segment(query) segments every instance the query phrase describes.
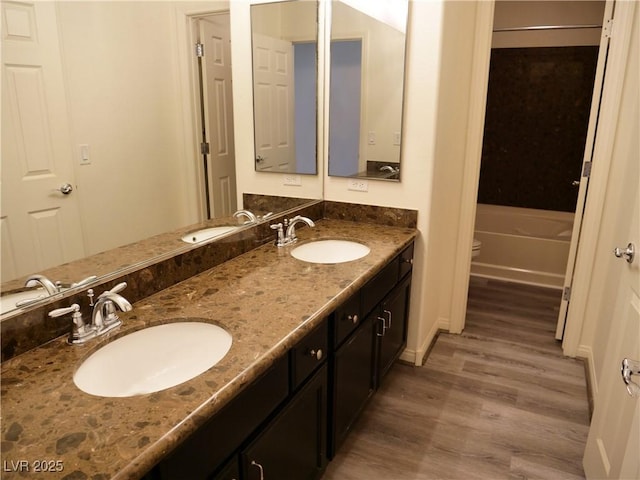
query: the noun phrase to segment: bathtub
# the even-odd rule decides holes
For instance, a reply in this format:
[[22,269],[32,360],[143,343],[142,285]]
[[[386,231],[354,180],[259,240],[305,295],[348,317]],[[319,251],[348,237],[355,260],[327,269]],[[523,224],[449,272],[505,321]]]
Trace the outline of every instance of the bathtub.
[[482,204],[477,204],[474,238],[482,242],[479,256],[473,259],[471,266],[471,274],[478,277],[492,278],[562,289],[570,245],[574,214],[572,213]]

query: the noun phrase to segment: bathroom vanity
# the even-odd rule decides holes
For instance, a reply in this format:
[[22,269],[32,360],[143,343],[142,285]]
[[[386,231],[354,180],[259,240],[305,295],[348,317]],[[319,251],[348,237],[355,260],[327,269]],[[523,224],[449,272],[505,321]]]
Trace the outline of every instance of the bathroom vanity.
[[[121,315],[124,325],[88,346],[69,346],[62,337],[2,363],[2,424],[4,479],[21,478],[20,466],[33,467],[35,461],[50,460],[60,470],[48,473],[48,478],[242,479],[319,477],[406,342],[406,330],[415,229],[327,219],[298,231],[299,244],[320,239],[352,239],[366,244],[371,252],[362,259],[340,264],[312,264],[292,258],[289,247],[277,249],[273,244],[263,245],[135,303],[133,311]],[[152,325],[194,320],[218,324],[233,336],[231,350],[216,366],[187,382],[155,393],[121,398],[97,397],[83,393],[73,383],[73,373],[90,354],[116,338]]]
[[150,472],[145,479],[152,480],[206,479],[227,480],[275,478],[300,479],[319,478],[329,460],[333,457],[367,402],[405,346],[412,269],[413,247],[412,242],[376,275],[294,346],[264,374],[250,385]]

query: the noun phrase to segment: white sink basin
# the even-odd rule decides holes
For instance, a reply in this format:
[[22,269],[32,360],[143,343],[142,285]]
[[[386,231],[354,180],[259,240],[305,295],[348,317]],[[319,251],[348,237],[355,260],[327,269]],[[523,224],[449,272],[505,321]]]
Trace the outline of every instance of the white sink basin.
[[233,226],[220,226],[218,227],[214,227],[202,229],[194,232],[189,233],[183,236],[181,240],[187,243],[195,244],[230,232],[238,228],[239,227]]
[[22,306],[29,305],[31,301],[35,302],[48,297],[48,293],[42,288],[31,289],[20,292],[7,294],[0,296],[0,314],[13,310],[19,307],[15,304],[22,302],[30,302]]
[[202,322],[177,322],[147,328],[122,337],[102,347],[83,362],[73,378],[77,387],[89,394],[106,397],[127,397],[155,392],[180,384],[201,374],[219,362],[228,352],[232,343],[231,334],[218,326]]
[[291,255],[295,258],[303,261],[312,263],[331,264],[348,262],[362,258],[370,253],[369,247],[357,242],[342,240],[319,240],[303,244],[291,250]]

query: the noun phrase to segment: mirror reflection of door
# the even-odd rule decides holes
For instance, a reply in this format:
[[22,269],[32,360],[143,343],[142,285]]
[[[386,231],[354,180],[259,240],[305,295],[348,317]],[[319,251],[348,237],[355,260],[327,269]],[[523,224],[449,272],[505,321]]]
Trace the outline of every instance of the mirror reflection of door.
[[233,113],[230,41],[230,20],[229,13],[211,15],[196,19],[198,40],[203,46],[203,55],[201,59],[201,103],[202,143],[207,146],[202,149],[203,175],[206,180],[204,188],[208,190],[205,196],[208,202],[208,217],[213,218],[231,215],[237,208]]
[[253,81],[255,170],[260,172],[317,174],[317,82],[318,14],[319,2],[302,0],[251,4],[252,62]]
[[[37,2],[30,5],[3,1],[2,78],[2,197],[1,206],[2,282],[85,256],[73,162],[75,156],[70,147],[70,135],[67,123],[58,119],[66,118],[68,106],[61,66],[55,5],[47,2]],[[59,188],[68,183],[74,189],[64,195]]]
[[294,93],[293,44],[288,41],[265,35],[254,33],[253,38],[254,72],[256,169],[262,171],[289,171],[295,163],[294,118]]
[[331,40],[330,89],[329,146],[330,158],[337,160],[329,163],[329,174],[336,176],[353,176],[358,174],[361,169],[360,164],[361,91],[362,71],[362,39],[353,40]]

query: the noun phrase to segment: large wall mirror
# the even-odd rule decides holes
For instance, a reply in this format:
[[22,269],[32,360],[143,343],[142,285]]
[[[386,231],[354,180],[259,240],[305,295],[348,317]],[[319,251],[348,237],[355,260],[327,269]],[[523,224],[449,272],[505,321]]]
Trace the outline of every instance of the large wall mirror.
[[[2,199],[1,204],[2,296],[23,286],[28,274],[45,273],[54,281],[71,284],[93,275],[103,277],[145,261],[194,247],[182,239],[182,235],[203,226],[243,224],[229,214],[243,205],[228,204],[227,213],[208,221],[203,209],[203,185],[198,128],[186,128],[187,123],[196,125],[198,116],[195,45],[197,34],[229,26],[229,1],[200,2],[162,1],[80,2],[2,1]],[[225,41],[215,32],[206,37],[214,43],[204,52],[225,56]],[[210,96],[223,93],[222,75],[215,77]]]
[[296,0],[251,5],[255,150],[255,170],[262,172],[317,174],[317,94],[318,24],[318,1]]
[[401,171],[400,158],[402,130],[406,32],[408,17],[408,0],[335,0],[331,2],[329,140],[329,176],[364,177],[393,180],[399,180]]

